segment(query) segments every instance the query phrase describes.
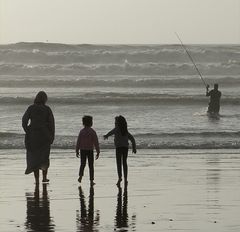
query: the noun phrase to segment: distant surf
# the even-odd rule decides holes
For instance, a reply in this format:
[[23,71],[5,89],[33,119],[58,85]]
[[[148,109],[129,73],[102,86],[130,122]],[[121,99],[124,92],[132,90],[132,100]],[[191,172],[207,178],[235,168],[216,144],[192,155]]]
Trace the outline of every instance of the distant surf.
[[[138,149],[229,149],[240,149],[240,142],[239,140],[240,132],[203,132],[201,133],[167,133],[153,134],[149,133],[143,134],[136,134],[134,135],[138,144]],[[24,149],[24,134],[8,133],[0,132],[0,149]],[[51,148],[66,149],[70,149],[74,150],[76,140],[76,136],[71,136],[57,135],[54,143]],[[100,136],[100,145],[102,149],[113,149],[114,147],[113,142],[110,138],[109,141],[103,141],[101,133]]]
[[86,113],[94,116],[94,127],[99,135],[102,149],[113,148],[113,140],[104,141],[101,136],[114,126],[114,116],[121,114],[127,118],[130,131],[136,138],[138,148],[165,149],[230,149],[239,148],[239,133],[240,113],[238,107],[240,103],[240,45],[186,45],[205,81],[212,86],[215,83],[219,83],[219,88],[222,93],[220,115],[218,121],[208,117],[206,111],[209,99],[205,96],[206,90],[191,62],[180,45],[94,45],[86,44],[80,45],[41,43],[16,43],[18,44],[0,45],[0,83],[1,87],[0,96],[0,149],[5,148],[9,149],[24,148],[24,135],[21,125],[21,118],[28,105],[32,104],[35,94],[40,90],[45,90],[50,98],[48,102],[54,113],[56,121],[56,138],[53,148],[74,149],[76,137],[81,127],[81,117]]

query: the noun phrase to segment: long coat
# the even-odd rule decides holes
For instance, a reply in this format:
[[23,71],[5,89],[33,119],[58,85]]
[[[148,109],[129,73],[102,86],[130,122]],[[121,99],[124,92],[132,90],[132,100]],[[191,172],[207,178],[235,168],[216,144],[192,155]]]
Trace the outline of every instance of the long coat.
[[27,152],[26,158],[27,160],[27,166],[25,174],[28,174],[39,169],[43,170],[47,170],[49,166],[50,147],[54,140],[55,132],[55,126],[54,117],[52,111],[49,106],[41,104],[33,104],[28,107],[22,118],[22,126],[25,132],[25,145]]

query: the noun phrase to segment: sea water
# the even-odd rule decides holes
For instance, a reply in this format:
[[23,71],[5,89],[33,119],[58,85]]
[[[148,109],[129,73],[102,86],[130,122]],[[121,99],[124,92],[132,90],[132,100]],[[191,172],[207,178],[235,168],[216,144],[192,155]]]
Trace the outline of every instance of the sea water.
[[234,45],[186,45],[188,50],[194,60],[206,83],[213,87],[214,82],[219,84],[219,89],[222,93],[220,114],[220,118],[209,118],[206,113],[209,99],[205,96],[206,92],[205,86],[183,48],[177,45],[78,45],[36,43],[17,43],[19,44],[0,45],[0,148],[24,148],[24,132],[21,125],[21,118],[28,106],[33,103],[34,98],[38,91],[45,90],[49,98],[48,104],[52,109],[55,117],[56,127],[56,137],[53,147],[58,148],[74,148],[77,136],[82,124],[81,119],[83,115],[92,115],[94,120],[93,128],[97,131],[102,148],[108,148],[113,147],[113,140],[103,141],[103,135],[113,128],[115,116],[122,114],[127,119],[129,130],[135,137],[138,148],[167,149],[207,149],[215,148],[226,149],[240,148],[239,135],[240,112],[239,108],[240,98],[240,46]]

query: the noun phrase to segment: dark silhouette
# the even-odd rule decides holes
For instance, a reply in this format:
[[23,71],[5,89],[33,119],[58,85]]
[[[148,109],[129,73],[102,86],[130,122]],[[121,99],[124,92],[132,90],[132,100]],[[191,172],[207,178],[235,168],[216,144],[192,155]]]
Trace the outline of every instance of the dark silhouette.
[[214,84],[214,89],[210,91],[209,90],[209,85],[207,85],[206,90],[206,96],[210,96],[209,107],[208,105],[208,110],[207,112],[211,114],[218,114],[220,109],[220,103],[221,93],[218,89],[218,84]]
[[27,166],[25,174],[28,174],[34,172],[35,180],[37,185],[39,182],[39,169],[43,170],[42,171],[43,177],[42,182],[48,182],[47,175],[48,170],[50,162],[49,163],[50,147],[54,140],[55,132],[55,126],[54,117],[52,111],[50,107],[46,105],[47,99],[47,95],[44,91],[40,91],[35,97],[34,104],[30,105],[24,114],[22,118],[22,126],[25,132],[25,145],[27,152]]
[[91,185],[94,185],[94,154],[93,150],[95,146],[95,148],[97,153],[96,155],[96,159],[100,158],[99,157],[100,151],[98,139],[96,132],[91,127],[93,123],[92,117],[90,116],[85,116],[82,118],[82,122],[84,126],[84,127],[80,132],[78,136],[78,138],[76,146],[76,157],[79,157],[79,151],[80,149],[81,163],[79,171],[79,176],[78,181],[81,183],[82,178],[84,174],[84,169],[86,165],[86,160],[88,159],[90,182]]
[[50,215],[50,202],[48,197],[47,186],[46,184],[43,184],[43,190],[42,195],[40,198],[39,184],[36,184],[34,193],[26,193],[26,198],[27,208],[26,215],[27,213],[25,225],[26,231],[47,231],[51,232],[55,231],[55,225],[54,225],[52,217]]
[[109,136],[114,135],[114,141],[116,149],[116,159],[117,165],[118,179],[117,186],[119,186],[122,180],[122,165],[123,167],[124,175],[124,179],[126,186],[128,183],[128,179],[127,181],[128,173],[128,167],[127,163],[128,151],[128,147],[129,145],[128,140],[130,140],[132,144],[132,152],[136,154],[136,145],[134,137],[128,132],[126,119],[122,116],[121,115],[116,117],[115,118],[115,128],[113,129],[105,135],[104,134],[104,139],[107,139]]
[[94,216],[94,189],[92,185],[90,186],[89,195],[89,201],[88,208],[87,210],[86,204],[85,197],[83,192],[81,186],[79,186],[79,194],[80,206],[80,210],[77,210],[76,220],[77,224],[77,230],[78,232],[83,231],[96,231],[96,229],[95,227],[99,225],[100,215],[98,210],[95,217]]
[[117,202],[116,212],[115,223],[115,228],[128,228],[128,195],[127,186],[124,187],[124,193],[122,198],[122,189],[119,185],[118,189]]

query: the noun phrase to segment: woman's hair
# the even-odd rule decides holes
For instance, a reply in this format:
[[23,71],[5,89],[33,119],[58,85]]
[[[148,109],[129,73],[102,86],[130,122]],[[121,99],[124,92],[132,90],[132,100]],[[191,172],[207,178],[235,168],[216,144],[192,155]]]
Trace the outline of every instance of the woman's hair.
[[47,94],[43,91],[39,91],[41,92],[38,92],[34,100],[34,103],[37,104],[41,104],[45,105],[48,99]]
[[118,127],[120,130],[122,136],[124,136],[128,134],[127,123],[126,119],[121,115],[117,116],[119,117],[115,117],[116,123]]
[[93,120],[92,116],[86,115],[82,118],[82,122],[84,126],[91,127],[92,126],[92,122]]

